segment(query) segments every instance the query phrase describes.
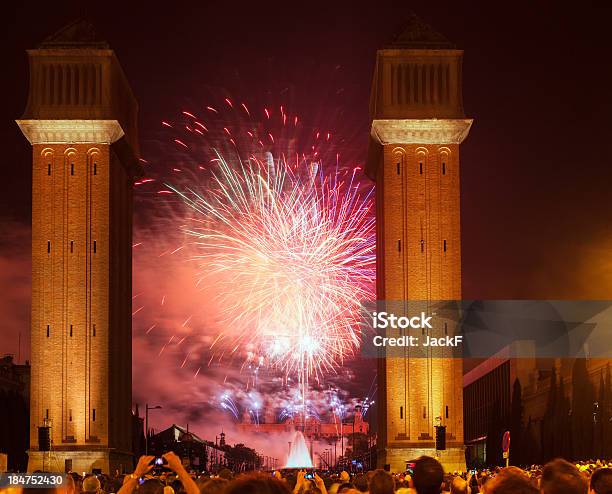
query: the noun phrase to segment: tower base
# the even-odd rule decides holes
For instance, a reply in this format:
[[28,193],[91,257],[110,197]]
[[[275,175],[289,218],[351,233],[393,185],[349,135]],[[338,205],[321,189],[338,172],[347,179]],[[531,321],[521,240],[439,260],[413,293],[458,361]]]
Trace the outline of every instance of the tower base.
[[104,449],[98,450],[73,450],[69,451],[61,450],[56,450],[45,452],[30,450],[27,452],[28,456],[28,472],[38,471],[55,472],[65,472],[72,471],[80,474],[84,473],[93,473],[94,470],[107,474],[123,473],[132,471],[134,467],[133,455],[126,453],[121,453]]
[[434,448],[385,448],[378,451],[378,464],[379,468],[384,468],[386,464],[390,466],[390,471],[394,473],[406,472],[406,463],[422,456],[429,456],[437,459],[442,465],[446,473],[459,472],[466,472],[465,447],[453,447],[445,450],[437,450]]

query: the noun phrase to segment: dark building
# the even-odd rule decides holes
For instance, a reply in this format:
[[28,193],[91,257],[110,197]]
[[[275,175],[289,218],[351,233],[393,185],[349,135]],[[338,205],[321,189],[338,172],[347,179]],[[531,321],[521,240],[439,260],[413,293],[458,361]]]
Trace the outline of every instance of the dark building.
[[464,433],[467,450],[467,461],[470,466],[475,466],[484,463],[487,457],[487,437],[500,435],[498,429],[503,429],[508,422],[511,403],[511,376],[510,361],[507,360],[495,367],[488,369],[486,373],[468,373],[464,378],[463,404],[464,408]]
[[28,458],[26,452],[29,441],[29,398],[30,366],[28,362],[22,365],[14,363],[12,356],[8,355],[0,359],[0,452],[7,455],[7,471],[24,471],[27,466]]
[[[514,358],[518,351],[509,345],[496,355],[485,360],[465,374],[463,391],[466,451],[468,466],[503,465],[501,441],[505,430],[511,431],[510,463],[515,464],[543,463],[557,456],[578,459],[607,457],[612,448],[607,445],[612,434],[612,382],[609,359],[531,358]],[[526,341],[513,344],[525,346]],[[581,409],[583,417],[579,417]]]

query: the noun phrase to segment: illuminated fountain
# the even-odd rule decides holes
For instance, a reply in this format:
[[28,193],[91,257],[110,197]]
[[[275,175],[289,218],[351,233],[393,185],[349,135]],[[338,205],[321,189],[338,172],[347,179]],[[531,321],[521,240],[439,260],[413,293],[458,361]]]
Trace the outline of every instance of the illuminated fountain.
[[285,468],[289,469],[313,468],[313,464],[302,431],[297,431],[294,436]]

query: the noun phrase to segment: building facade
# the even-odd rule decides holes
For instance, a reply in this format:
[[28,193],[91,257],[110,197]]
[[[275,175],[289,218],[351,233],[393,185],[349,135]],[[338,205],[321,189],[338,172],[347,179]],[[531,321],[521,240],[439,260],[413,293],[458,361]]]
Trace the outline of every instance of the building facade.
[[[518,381],[521,391],[521,422],[518,426],[520,435],[510,441],[517,447],[511,453],[510,461],[514,464],[543,463],[557,456],[581,459],[579,450],[570,448],[546,452],[546,417],[552,413],[558,421],[552,431],[559,444],[562,438],[572,433],[572,417],[578,407],[573,401],[575,394],[573,373],[577,358],[544,358],[532,357],[516,357],[515,343],[505,348],[497,354],[485,360],[465,373],[463,382],[465,429],[468,462],[474,467],[501,464],[501,439],[503,432],[513,428],[512,409],[513,391]],[[598,423],[602,417],[609,423],[612,416],[612,399],[606,398],[602,401],[601,385],[605,383],[610,388],[610,359],[582,359],[586,372],[585,380],[580,386],[589,388],[590,403],[587,403],[587,421],[591,422],[594,451],[589,457],[598,458],[597,442],[601,435]],[[556,402],[551,410],[551,396],[555,396]],[[555,388],[551,395],[551,384]],[[603,405],[607,405],[607,409],[603,411]]]
[[[47,39],[38,48],[28,51],[30,70],[30,90],[25,114],[17,123],[33,148],[32,217],[32,274],[30,444],[28,470],[47,468],[55,471],[72,470],[81,472],[126,470],[132,467],[131,400],[131,291],[132,183],[141,172],[138,159],[137,104],[117,59],[106,43],[97,39],[90,25],[77,21]],[[39,451],[38,427],[50,425],[51,452]]]
[[324,421],[313,416],[308,416],[304,419],[303,414],[297,414],[289,417],[283,421],[276,421],[274,413],[266,414],[264,422],[256,421],[248,409],[243,413],[241,422],[237,424],[237,429],[245,432],[262,433],[276,433],[302,431],[305,438],[316,440],[321,439],[334,440],[354,434],[369,435],[369,423],[365,421],[362,412],[361,407],[357,406],[353,418],[348,420],[336,416],[330,421]]
[[[465,118],[462,101],[461,78],[462,51],[456,49],[441,35],[413,15],[405,32],[391,45],[377,52],[370,102],[371,136],[366,174],[376,182],[377,224],[377,301],[416,301],[459,300],[461,296],[459,146],[468,134],[472,121]],[[462,360],[433,357],[411,359],[408,347],[403,357],[380,358],[378,371],[379,419],[377,455],[379,466],[389,465],[391,471],[404,471],[407,462],[423,454],[437,456],[448,471],[465,468],[463,439]],[[446,451],[435,451],[435,425],[446,426]],[[434,337],[452,335],[454,329],[445,325],[422,333]]]

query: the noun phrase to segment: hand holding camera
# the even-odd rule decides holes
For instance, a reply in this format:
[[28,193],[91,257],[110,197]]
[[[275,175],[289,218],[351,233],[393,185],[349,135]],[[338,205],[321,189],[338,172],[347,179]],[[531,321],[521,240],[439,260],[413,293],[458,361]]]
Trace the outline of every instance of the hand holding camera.
[[153,468],[152,461],[154,460],[154,456],[141,456],[138,461],[138,463],[133,473],[133,476],[138,478],[143,476],[147,473]]

